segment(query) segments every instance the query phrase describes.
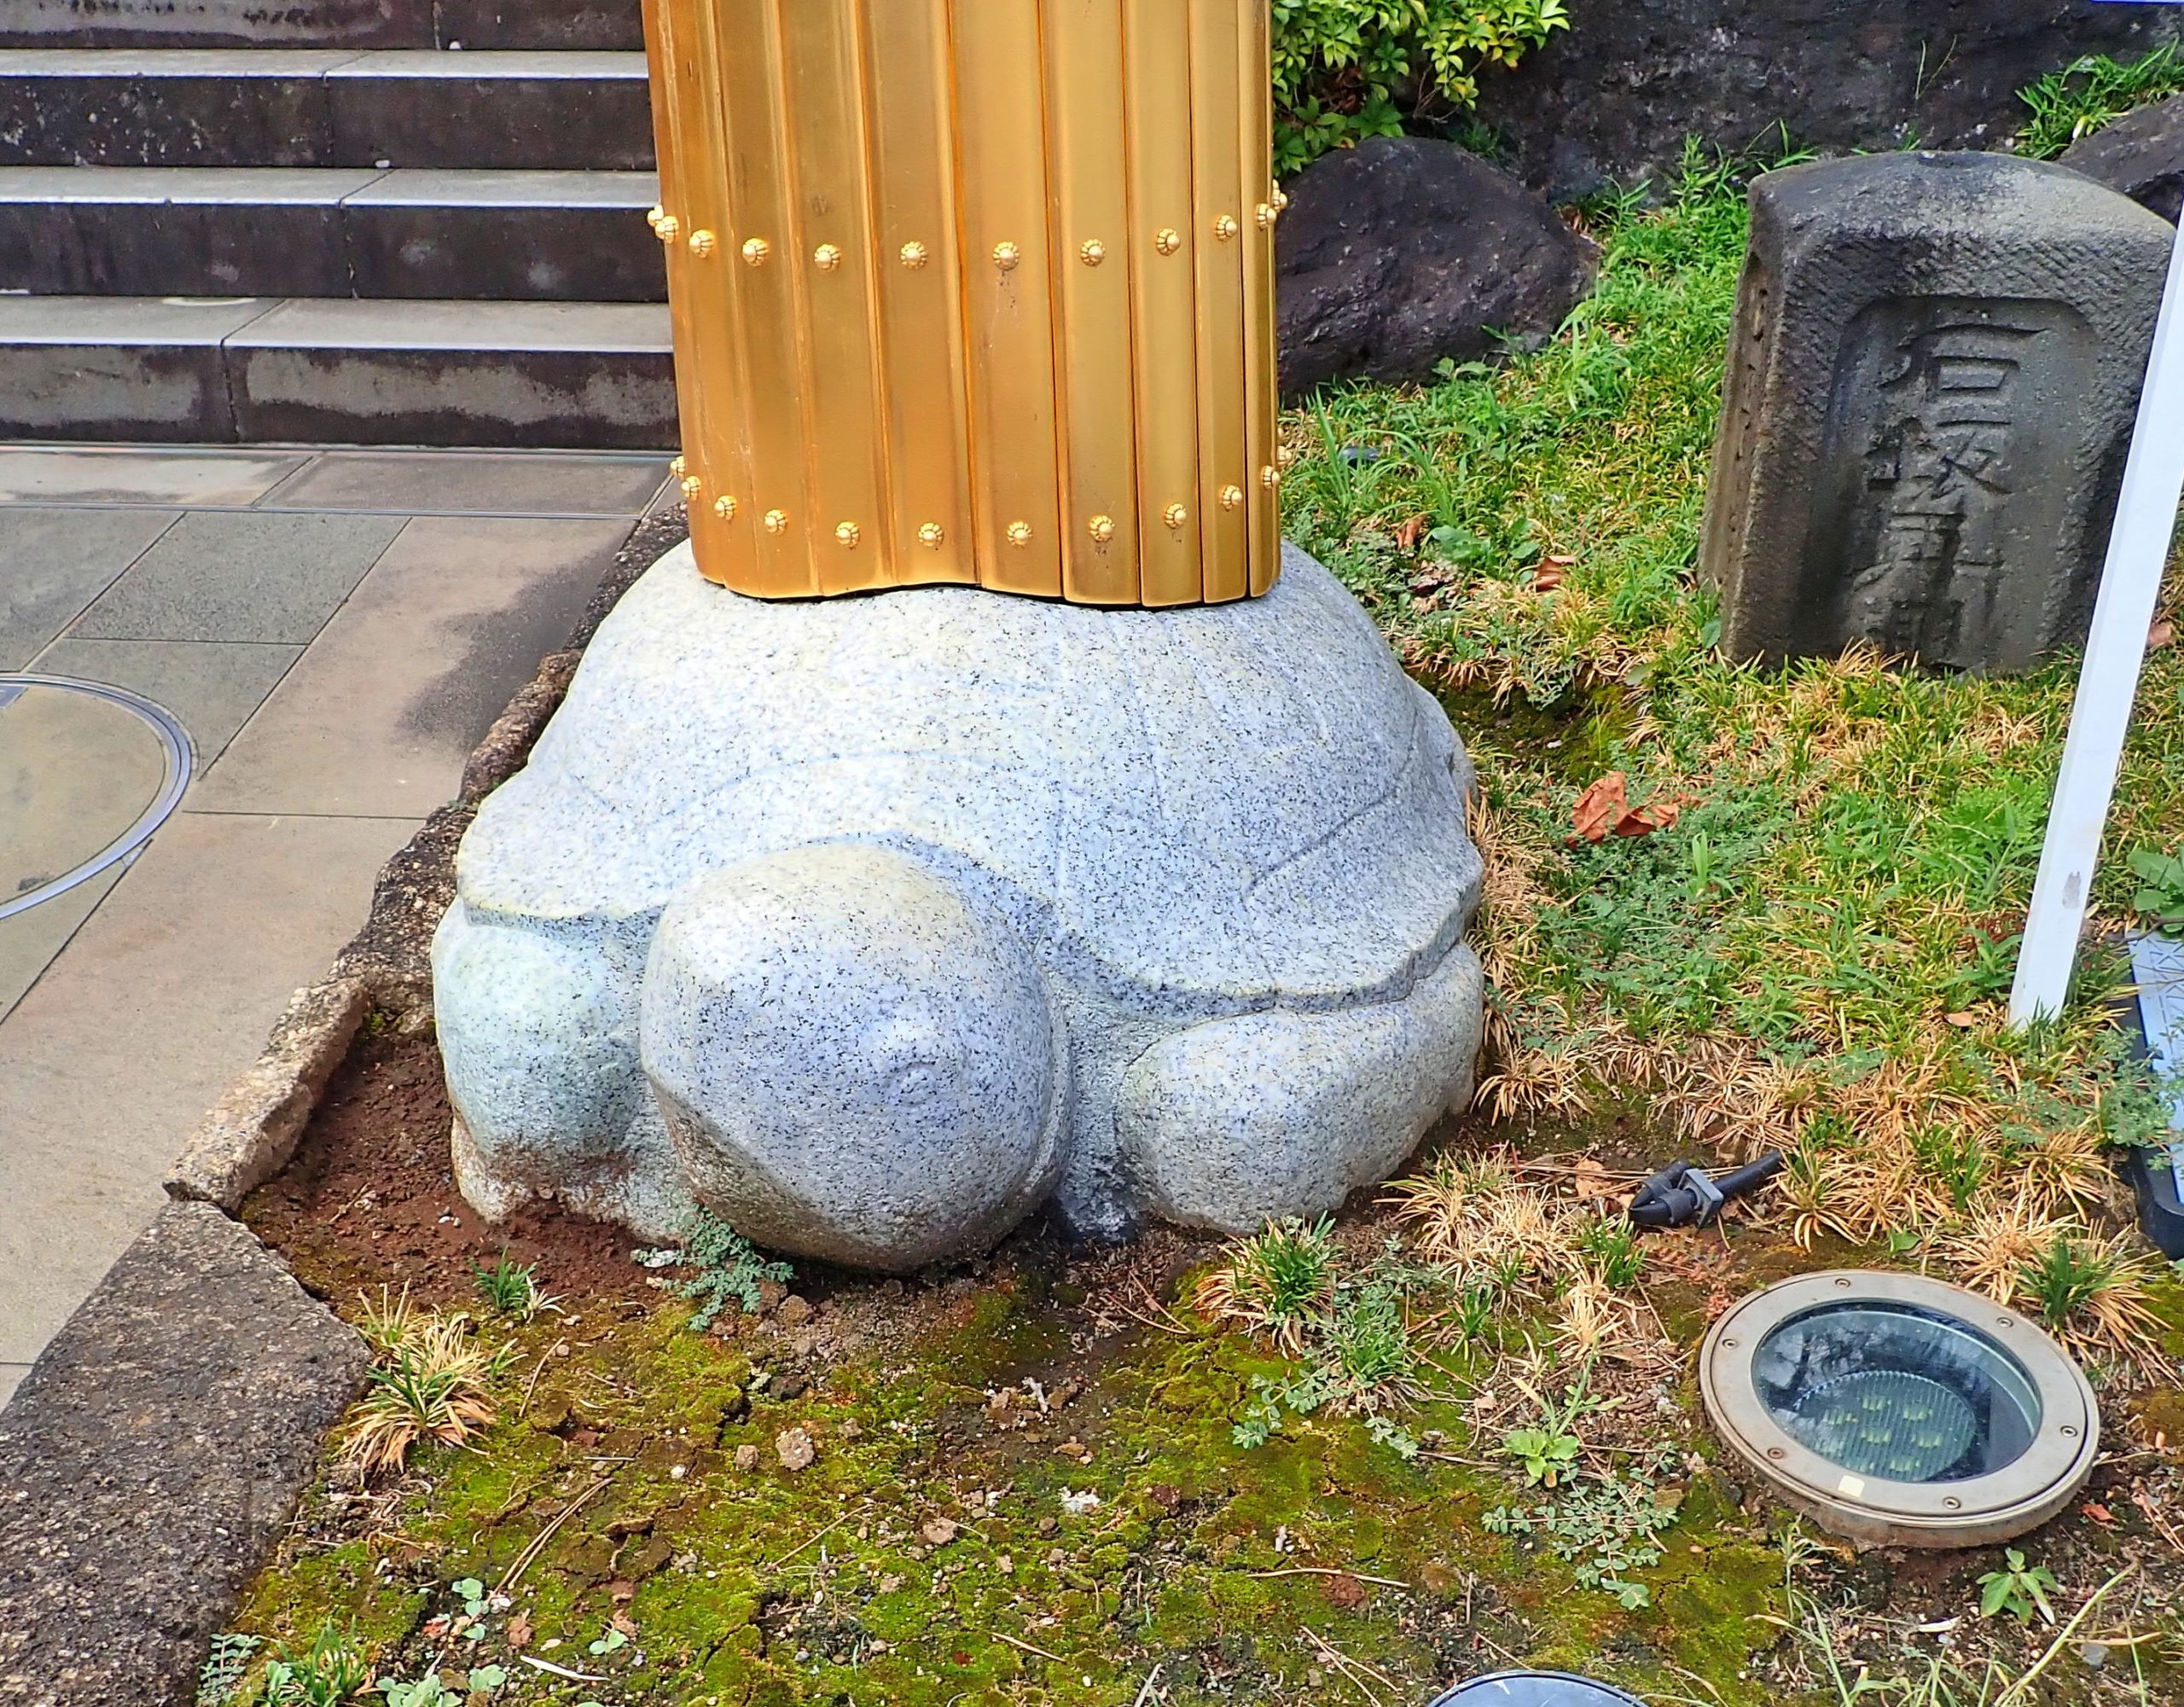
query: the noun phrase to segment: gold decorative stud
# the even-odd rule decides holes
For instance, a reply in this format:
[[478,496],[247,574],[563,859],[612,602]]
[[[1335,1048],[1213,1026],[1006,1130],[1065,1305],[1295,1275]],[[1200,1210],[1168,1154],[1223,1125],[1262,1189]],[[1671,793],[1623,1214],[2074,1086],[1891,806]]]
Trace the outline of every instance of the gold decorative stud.
[[718,247],[718,240],[712,231],[701,229],[692,233],[687,241],[693,256],[701,259],[710,258]]
[[1179,251],[1182,245],[1182,238],[1181,233],[1173,228],[1164,228],[1156,235],[1155,244],[1158,252],[1164,256],[1172,256]]
[[1006,531],[1006,537],[1011,546],[1019,549],[1028,547],[1033,538],[1033,530],[1028,523],[1018,521],[1010,525]]
[[1245,502],[1246,495],[1242,488],[1233,484],[1223,487],[1218,496],[1223,510],[1234,511]]
[[1217,240],[1225,242],[1232,241],[1240,234],[1240,227],[1237,220],[1232,216],[1224,214],[1215,222],[1214,231]]
[[776,508],[768,512],[764,520],[764,524],[768,532],[777,536],[786,532],[790,520],[785,511]]
[[1117,525],[1112,517],[1102,514],[1093,518],[1089,525],[1089,535],[1095,543],[1104,545],[1112,542],[1116,536]]
[[656,233],[660,222],[666,217],[664,208],[659,205],[655,205],[648,210],[646,215],[647,223]]
[[1271,200],[1272,205],[1278,214],[1285,211],[1290,203],[1290,198],[1277,186],[1273,193]]
[[835,537],[841,546],[848,549],[855,549],[861,542],[862,530],[857,523],[845,521],[835,529]]
[[921,270],[926,266],[930,258],[930,253],[923,242],[911,241],[903,245],[899,253],[900,261],[905,268],[914,270]]
[[1261,474],[1262,484],[1269,491],[1278,490],[1283,480],[1283,474],[1279,467],[1269,466],[1263,468]]
[[1085,241],[1079,252],[1081,260],[1086,266],[1097,267],[1102,264],[1107,257],[1107,251],[1105,244],[1097,239]]
[[1288,445],[1283,444],[1276,449],[1276,466],[1285,471],[1298,461],[1298,453]]
[[817,247],[813,254],[814,264],[822,271],[835,271],[841,266],[844,258],[842,250],[835,244],[827,243]]
[[677,241],[681,233],[680,222],[676,217],[663,212],[656,221],[653,222],[653,228],[656,235],[664,243],[671,244]]
[[672,459],[670,467],[670,473],[679,482],[688,472],[688,462],[684,456],[679,454]]
[[1186,525],[1189,520],[1189,511],[1182,503],[1173,503],[1164,511],[1163,519],[1166,525],[1172,530],[1180,530]]
[[703,490],[703,482],[700,476],[694,474],[688,474],[681,480],[681,489],[688,499],[696,499]]
[[1272,230],[1279,219],[1279,209],[1269,202],[1261,202],[1256,209],[1256,218],[1258,227],[1263,230]]
[[1021,252],[1018,245],[1012,241],[1002,241],[996,246],[992,252],[992,258],[996,267],[1004,273],[1015,270],[1021,261]]
[[754,267],[764,265],[771,255],[771,247],[766,240],[754,237],[747,241],[741,247],[742,258],[746,264]]
[[724,495],[717,499],[713,508],[716,514],[723,522],[733,522],[741,510],[738,502],[734,496]]
[[938,549],[944,543],[946,537],[945,530],[940,524],[929,522],[921,526],[917,534],[919,543],[930,549]]

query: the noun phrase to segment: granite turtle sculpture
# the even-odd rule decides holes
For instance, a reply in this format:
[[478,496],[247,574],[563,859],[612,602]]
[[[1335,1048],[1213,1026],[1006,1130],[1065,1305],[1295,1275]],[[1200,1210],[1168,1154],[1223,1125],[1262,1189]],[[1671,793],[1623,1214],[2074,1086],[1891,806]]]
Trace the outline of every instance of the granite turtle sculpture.
[[1231,1233],[1329,1207],[1398,1166],[1433,1121],[1470,1099],[1481,1025],[1481,973],[1465,940],[1482,873],[1466,828],[1472,768],[1441,706],[1403,675],[1377,630],[1327,570],[1292,549],[1267,597],[1223,607],[1110,612],[943,587],[807,604],[749,600],[702,581],[685,546],[648,570],[602,627],[527,768],[485,802],[458,856],[458,892],[433,944],[439,1029],[455,1109],[458,1183],[491,1218],[538,1193],[656,1237],[702,1203],[766,1247],[902,1272],[986,1245],[1043,1203],[1085,1234],[1123,1235],[1146,1213]]

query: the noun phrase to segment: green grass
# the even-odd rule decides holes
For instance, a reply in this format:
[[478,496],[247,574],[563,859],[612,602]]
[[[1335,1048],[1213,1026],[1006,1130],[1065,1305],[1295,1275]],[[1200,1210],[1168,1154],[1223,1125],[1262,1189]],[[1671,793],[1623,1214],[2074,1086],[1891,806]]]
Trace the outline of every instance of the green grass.
[[2049,73],[2018,93],[2033,115],[2015,140],[2017,152],[2037,159],[2054,159],[2075,142],[2137,107],[2184,91],[2184,57],[2173,44],[2163,44],[2139,60],[2122,63],[2107,55],[2082,56],[2061,71]]
[[[1482,768],[1490,872],[1484,949],[1496,985],[1501,1106],[1566,1112],[1643,1087],[1686,1123],[1757,1142],[1798,1136],[1819,1104],[1896,1125],[1907,1149],[1919,1136],[1945,1192],[1977,1196],[1927,1130],[1937,1123],[2013,1141],[2139,1116],[2097,1005],[2115,973],[2097,954],[2064,1021],[2030,1038],[2007,1032],[2001,1018],[2076,677],[2073,659],[2008,681],[1886,669],[1871,655],[1760,672],[1721,657],[1716,602],[1693,576],[1746,218],[1740,173],[1694,153],[1662,206],[1613,204],[1594,215],[1605,255],[1598,291],[1548,348],[1497,367],[1467,366],[1421,389],[1335,389],[1289,418],[1288,528],[1370,607],[1414,673],[1443,694]],[[2173,844],[2184,782],[2184,668],[2171,647],[2151,665],[2117,813],[2116,848]],[[1611,769],[1627,772],[1632,801],[1679,800],[1675,827],[1649,836],[1568,845],[1577,793]],[[2096,896],[2114,918],[2129,914],[2137,880],[2118,851]]]

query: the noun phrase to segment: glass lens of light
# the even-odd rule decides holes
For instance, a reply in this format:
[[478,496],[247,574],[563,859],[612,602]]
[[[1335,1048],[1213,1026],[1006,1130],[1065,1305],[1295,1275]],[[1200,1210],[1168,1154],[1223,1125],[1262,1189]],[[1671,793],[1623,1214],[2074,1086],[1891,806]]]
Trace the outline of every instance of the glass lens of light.
[[1613,1687],[1571,1674],[1544,1671],[1510,1671],[1480,1677],[1451,1689],[1435,1701],[1432,1707],[1641,1707],[1635,1698]]
[[1756,1395],[1780,1427],[1815,1454],[1857,1474],[1918,1484],[1957,1481],[1995,1472],[2024,1454],[2039,1431],[2042,1412],[2037,1391],[2024,1369],[2007,1350],[1969,1323],[1937,1312],[1893,1303],[1850,1303],[1818,1307],[1790,1318],[1764,1338],[1751,1361]]

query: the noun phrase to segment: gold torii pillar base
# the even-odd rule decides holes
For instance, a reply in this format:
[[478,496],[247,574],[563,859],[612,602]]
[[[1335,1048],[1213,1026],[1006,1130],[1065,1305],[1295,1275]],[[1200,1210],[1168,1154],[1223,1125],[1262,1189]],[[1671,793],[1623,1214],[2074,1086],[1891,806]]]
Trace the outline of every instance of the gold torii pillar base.
[[741,594],[790,599],[949,582],[1098,606],[1175,606],[1241,599],[1271,587],[1280,559],[1274,330],[1269,24],[1266,0],[644,0],[663,197],[652,224],[666,247],[684,455],[678,464],[700,571]]

